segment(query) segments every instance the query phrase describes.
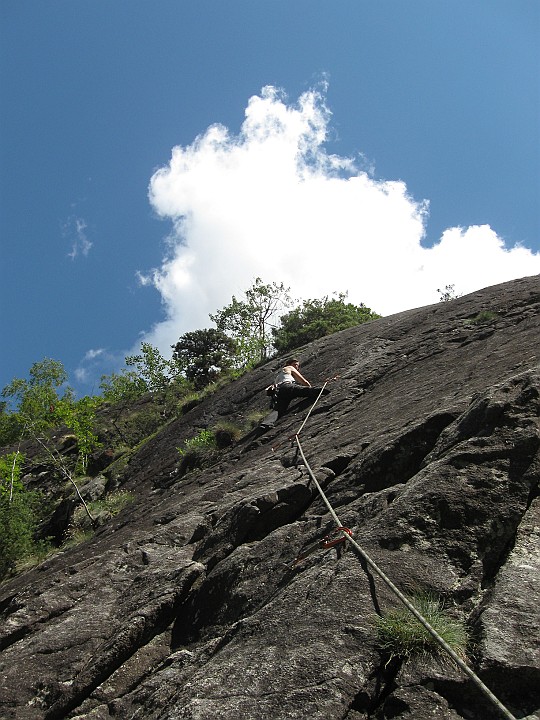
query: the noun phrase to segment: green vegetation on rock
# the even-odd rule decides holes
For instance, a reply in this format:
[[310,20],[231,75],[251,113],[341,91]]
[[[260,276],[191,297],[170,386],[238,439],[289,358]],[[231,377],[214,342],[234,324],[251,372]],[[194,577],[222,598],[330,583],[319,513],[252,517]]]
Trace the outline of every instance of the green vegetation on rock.
[[[392,657],[398,657],[404,659],[428,654],[440,657],[448,657],[435,639],[407,608],[403,607],[388,612],[376,618],[375,622],[381,648]],[[409,598],[410,602],[431,626],[460,658],[465,658],[468,639],[467,630],[464,624],[449,615],[440,599],[431,594],[419,593]]]

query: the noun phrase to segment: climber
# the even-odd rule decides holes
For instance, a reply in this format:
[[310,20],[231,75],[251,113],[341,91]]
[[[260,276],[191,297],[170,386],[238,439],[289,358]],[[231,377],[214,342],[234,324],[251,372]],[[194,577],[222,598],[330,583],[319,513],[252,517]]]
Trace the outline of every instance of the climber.
[[[299,371],[300,364],[298,359],[294,358],[290,358],[285,365],[278,373],[275,379],[273,386],[270,386],[270,393],[273,398],[272,404],[276,411],[278,419],[284,415],[292,399],[299,397],[316,398],[321,392],[321,388],[311,386],[311,384]],[[328,394],[329,390],[325,388],[321,394]]]

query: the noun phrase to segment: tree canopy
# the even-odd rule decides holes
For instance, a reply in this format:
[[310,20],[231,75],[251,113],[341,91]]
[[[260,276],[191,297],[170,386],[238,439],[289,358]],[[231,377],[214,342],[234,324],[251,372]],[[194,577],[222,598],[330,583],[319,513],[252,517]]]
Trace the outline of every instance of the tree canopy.
[[184,373],[187,379],[193,382],[196,389],[200,389],[214,381],[224,371],[232,367],[235,355],[235,345],[233,340],[220,329],[209,328],[185,333],[173,347],[173,360]]
[[73,398],[73,391],[67,384],[67,374],[61,362],[48,358],[42,360],[33,364],[29,371],[29,379],[14,378],[2,391],[2,396],[6,398],[12,398],[17,405],[18,417],[21,427],[31,422],[35,429],[39,429],[53,425],[58,421],[58,409],[60,401],[71,402]]
[[346,302],[347,294],[340,293],[334,298],[311,299],[303,301],[302,305],[285,314],[281,317],[279,326],[272,330],[274,347],[279,354],[287,353],[293,349],[309,343],[319,338],[335,332],[381,317],[363,304],[357,305]]
[[215,313],[209,316],[220,331],[229,335],[234,342],[237,365],[242,368],[248,368],[259,362],[264,361],[272,350],[271,333],[280,310],[289,306],[292,302],[289,293],[289,289],[282,284],[273,283],[265,284],[258,276],[254,283],[245,293],[245,298],[239,301],[234,295],[230,304]]

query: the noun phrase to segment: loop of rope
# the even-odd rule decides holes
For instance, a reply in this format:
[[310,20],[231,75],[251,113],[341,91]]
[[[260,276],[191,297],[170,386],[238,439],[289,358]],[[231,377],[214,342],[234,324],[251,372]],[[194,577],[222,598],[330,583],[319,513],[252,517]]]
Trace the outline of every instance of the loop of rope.
[[306,423],[313,409],[322,395],[322,391],[327,383],[325,383],[294,438],[307,471],[336,524],[336,532],[341,532],[345,541],[351,544],[374,572],[380,577],[387,586],[400,600],[441,647],[454,661],[458,666],[473,682],[488,699],[492,702],[507,720],[516,720],[515,716],[510,712],[473,671],[455,652],[437,632],[406,597],[361,547],[347,532],[321,487],[308,463],[299,439],[299,435]]

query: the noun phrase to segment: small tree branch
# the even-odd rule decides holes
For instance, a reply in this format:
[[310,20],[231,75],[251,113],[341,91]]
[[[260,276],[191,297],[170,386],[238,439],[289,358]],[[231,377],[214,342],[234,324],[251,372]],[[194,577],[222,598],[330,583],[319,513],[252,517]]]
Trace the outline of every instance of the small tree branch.
[[55,465],[60,471],[64,477],[66,479],[72,484],[92,524],[95,525],[95,520],[90,511],[84,499],[81,494],[77,485],[71,473],[65,465],[60,454],[56,450],[56,456],[41,438],[36,435],[35,438],[39,444],[43,447],[46,452]]

